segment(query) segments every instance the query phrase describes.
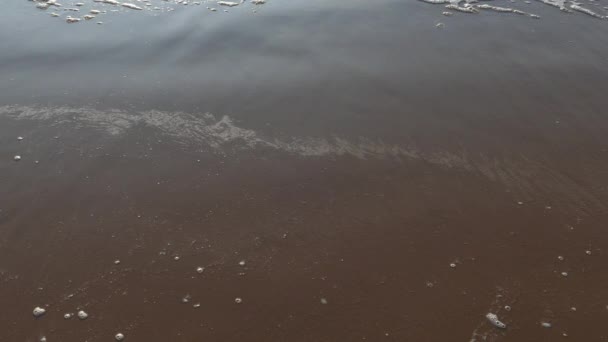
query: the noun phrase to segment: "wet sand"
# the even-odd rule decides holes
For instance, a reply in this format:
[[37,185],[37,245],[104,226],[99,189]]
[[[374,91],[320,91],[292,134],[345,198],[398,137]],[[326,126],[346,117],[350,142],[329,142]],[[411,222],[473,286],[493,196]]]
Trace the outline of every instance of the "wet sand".
[[[125,10],[106,13],[102,25],[85,22],[68,24],[26,1],[9,3],[0,16],[0,114],[0,304],[0,341],[112,341],[120,331],[127,341],[560,341],[608,341],[608,289],[607,228],[608,220],[608,120],[605,116],[608,72],[608,22],[580,13],[567,13],[539,2],[491,2],[497,6],[518,7],[542,18],[491,12],[443,16],[444,7],[418,1],[340,2],[270,0],[253,13],[248,3],[213,13],[202,6],[178,6],[172,11]],[[487,321],[486,313],[494,313],[508,326],[501,330]],[[64,319],[64,313],[88,312],[87,320]],[[592,2],[583,4],[599,12],[607,3]],[[31,311],[39,305],[47,312],[36,319]]]

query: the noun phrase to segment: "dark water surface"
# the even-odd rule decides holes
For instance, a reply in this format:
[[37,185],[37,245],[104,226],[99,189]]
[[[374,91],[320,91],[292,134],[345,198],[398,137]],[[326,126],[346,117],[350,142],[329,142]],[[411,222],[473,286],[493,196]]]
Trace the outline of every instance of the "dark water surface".
[[[121,331],[128,341],[560,341],[608,341],[608,212],[608,22],[582,13],[566,13],[540,2],[491,2],[540,15],[540,19],[488,11],[442,16],[443,6],[414,1],[272,1],[256,7],[248,3],[227,9],[208,2],[197,6],[150,0],[161,9],[139,11],[88,1],[74,15],[82,16],[91,9],[108,10],[92,20],[67,25],[63,8],[36,10],[34,2],[9,0],[0,9],[0,299],[0,341],[111,341]],[[484,315],[495,312],[508,329],[494,328]],[[62,316],[82,309],[90,315],[85,321]],[[605,16],[604,2],[580,4]],[[37,319],[31,314],[35,306],[45,307],[47,314]]]

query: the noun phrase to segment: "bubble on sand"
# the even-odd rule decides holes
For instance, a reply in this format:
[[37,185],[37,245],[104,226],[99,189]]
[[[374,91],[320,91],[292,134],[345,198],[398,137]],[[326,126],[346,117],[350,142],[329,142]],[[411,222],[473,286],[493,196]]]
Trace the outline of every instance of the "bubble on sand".
[[571,307],[570,310],[574,312],[578,311],[577,310],[577,308],[575,307]]
[[321,304],[326,305],[328,304],[328,302],[326,298],[321,298],[320,300]]
[[506,305],[505,307],[504,305],[504,309],[509,312],[510,312],[512,308],[510,306]]
[[35,307],[33,310],[33,314],[35,317],[39,317],[45,314],[46,310],[40,307]]
[[438,28],[444,28],[445,26],[445,24],[444,24],[440,22],[441,23],[437,23],[435,26]]
[[505,329],[507,325],[499,320],[497,315],[493,313],[488,313],[487,312],[486,317],[490,323],[496,327],[503,329]]
[[561,274],[563,277],[567,277],[568,275],[568,273],[566,272],[561,272]]
[[67,319],[71,319],[72,318],[74,314],[72,313],[65,313],[63,317],[67,320]]
[[21,160],[21,156],[19,155],[15,155],[13,158],[14,161],[19,161]]
[[564,259],[564,257],[560,255],[560,256],[557,257],[558,260],[563,261]]
[[244,267],[246,265],[246,261],[245,260],[241,260],[239,263],[239,266]]
[[17,137],[18,142],[19,141],[22,141],[24,138],[21,136]]
[[450,263],[450,265],[448,265],[452,268],[455,268],[457,266],[456,263]]
[[199,303],[195,303],[194,305],[193,303],[193,308],[198,308],[202,305]]
[[181,300],[182,304],[183,302],[184,304],[189,302],[191,298],[192,297],[188,294],[186,294]]
[[241,304],[242,302],[242,298],[238,297],[236,298],[234,299],[236,300],[234,300],[236,304]]
[[541,322],[541,326],[545,328],[551,328],[552,326],[552,324],[548,322]]
[[47,340],[45,336],[42,336],[39,341],[42,342],[47,342]]
[[202,274],[204,271],[204,267],[197,267],[196,272],[200,274]]
[[177,261],[181,260],[180,259],[180,257],[178,256],[174,256],[174,260]]
[[88,314],[85,311],[81,310],[77,313],[77,315],[80,320],[84,320],[88,318]]
[[124,340],[125,336],[121,333],[117,333],[115,336],[115,340],[117,341],[121,341]]
[[590,255],[592,254],[591,250],[587,250],[586,249],[585,254]]
[[121,261],[117,259],[117,260],[114,261],[115,266],[116,265],[118,265],[122,262]]

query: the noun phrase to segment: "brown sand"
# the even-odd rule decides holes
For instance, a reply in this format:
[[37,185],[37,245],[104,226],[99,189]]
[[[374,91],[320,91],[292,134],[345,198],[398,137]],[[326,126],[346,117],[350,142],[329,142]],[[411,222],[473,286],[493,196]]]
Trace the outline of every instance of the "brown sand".
[[[438,37],[431,15],[439,9],[415,3],[406,5],[420,15],[416,20],[430,25],[402,38],[398,47],[360,32],[352,33],[363,40],[344,47],[331,34],[293,46],[313,55],[276,53],[295,63],[283,66],[271,46],[264,46],[278,71],[271,74],[256,73],[257,61],[249,61],[232,74],[233,65],[209,60],[192,69],[201,79],[190,79],[177,61],[159,72],[178,72],[157,88],[145,82],[154,72],[118,66],[120,60],[95,59],[85,49],[74,52],[82,61],[30,73],[27,65],[39,62],[4,56],[0,70],[14,72],[16,80],[2,80],[0,100],[0,341],[105,341],[122,331],[126,341],[275,341],[296,342],[377,341],[608,341],[607,179],[606,60],[600,43],[608,37],[592,19],[573,17],[565,36],[540,35],[557,30],[561,13],[549,11],[532,25],[540,34],[517,35],[523,27],[505,16],[485,16],[477,21],[453,20]],[[393,42],[402,19],[370,10],[370,31],[385,30],[374,25],[385,19]],[[225,72],[226,80],[240,74],[240,82],[206,84],[209,64]],[[481,28],[490,23],[517,31],[496,42]],[[110,91],[103,70],[122,80],[122,73],[132,71],[129,81],[117,81]],[[491,311],[507,324],[505,331],[492,326],[484,316]],[[80,89],[72,83],[95,71],[99,78]],[[90,315],[86,321],[62,316],[82,309]],[[351,19],[334,26],[345,31],[359,16],[354,10]],[[35,306],[45,307],[47,313],[36,320],[31,313]],[[231,46],[215,47],[221,56],[233,56]],[[457,43],[453,40],[474,31],[479,34]],[[91,71],[90,59],[98,62],[101,70]],[[121,53],[137,56],[140,46]],[[41,93],[50,78],[57,83]],[[255,57],[258,47],[246,47]],[[237,34],[227,41],[241,42]],[[407,60],[393,58],[402,52]],[[477,59],[466,59],[471,50]],[[320,63],[309,70],[311,60]]]

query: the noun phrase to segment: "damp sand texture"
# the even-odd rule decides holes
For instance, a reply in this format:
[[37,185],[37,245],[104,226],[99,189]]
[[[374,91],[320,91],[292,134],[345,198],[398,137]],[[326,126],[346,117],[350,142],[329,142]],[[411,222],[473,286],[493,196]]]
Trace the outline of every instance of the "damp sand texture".
[[608,120],[605,115],[608,68],[608,21],[605,1],[325,1],[318,0],[206,1],[25,0],[4,2],[0,16],[0,264],[1,341],[432,341],[608,341],[607,207],[608,203]]

